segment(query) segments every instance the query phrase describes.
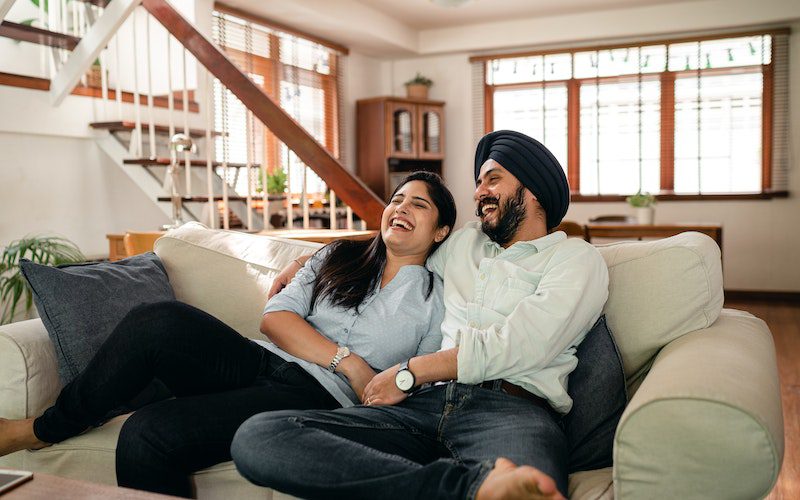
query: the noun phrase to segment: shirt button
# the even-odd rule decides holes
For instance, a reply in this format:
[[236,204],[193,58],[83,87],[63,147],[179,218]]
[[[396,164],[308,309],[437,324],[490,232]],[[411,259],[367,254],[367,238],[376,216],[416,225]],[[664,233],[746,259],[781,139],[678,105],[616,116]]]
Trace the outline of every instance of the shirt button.
[[485,280],[486,278],[486,277],[485,273],[480,273],[479,277],[481,280]]
[[477,326],[476,322],[475,321],[471,321],[470,320],[469,325],[472,328],[476,328]]
[[349,333],[349,329],[345,328],[344,331],[345,333]]

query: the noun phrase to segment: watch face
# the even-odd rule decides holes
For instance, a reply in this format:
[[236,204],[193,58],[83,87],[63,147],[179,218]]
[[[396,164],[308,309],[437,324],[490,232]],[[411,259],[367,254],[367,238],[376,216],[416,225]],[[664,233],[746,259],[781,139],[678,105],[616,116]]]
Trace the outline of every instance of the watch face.
[[402,391],[409,391],[413,387],[414,383],[414,376],[410,371],[406,370],[402,370],[397,373],[396,378],[396,384],[398,388]]

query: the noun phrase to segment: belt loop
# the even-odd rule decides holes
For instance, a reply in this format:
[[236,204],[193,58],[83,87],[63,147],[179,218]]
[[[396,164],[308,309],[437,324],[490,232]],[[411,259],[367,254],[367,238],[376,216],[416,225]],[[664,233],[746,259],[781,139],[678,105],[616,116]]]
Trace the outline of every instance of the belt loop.
[[492,390],[495,391],[501,391],[501,388],[503,380],[501,379],[495,379],[493,382],[492,386]]

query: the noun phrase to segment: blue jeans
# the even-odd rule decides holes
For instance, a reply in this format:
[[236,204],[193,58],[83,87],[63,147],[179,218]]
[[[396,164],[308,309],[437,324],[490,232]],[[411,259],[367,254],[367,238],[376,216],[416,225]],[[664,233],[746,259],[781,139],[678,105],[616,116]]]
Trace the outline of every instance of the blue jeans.
[[395,406],[359,406],[328,411],[280,411],[260,414],[250,418],[241,426],[234,437],[231,452],[239,472],[252,482],[304,498],[411,498],[472,499],[498,457],[505,457],[520,465],[530,465],[552,476],[563,495],[567,493],[567,475],[568,445],[557,415],[524,399],[506,394],[498,388],[494,390],[452,382],[422,390]]
[[[196,471],[230,459],[230,444],[235,431],[248,417],[267,411],[281,409],[335,408],[339,405],[315,379],[295,363],[288,362],[242,336],[214,317],[194,307],[175,301],[147,304],[134,308],[118,325],[82,373],[63,388],[55,404],[34,421],[34,433],[41,440],[51,443],[59,442],[100,424],[122,407],[127,411],[138,409],[122,426],[116,449],[117,482],[121,486],[191,498],[193,492],[188,476]],[[162,389],[151,392],[150,401],[140,401],[144,406],[129,403],[155,384]]]

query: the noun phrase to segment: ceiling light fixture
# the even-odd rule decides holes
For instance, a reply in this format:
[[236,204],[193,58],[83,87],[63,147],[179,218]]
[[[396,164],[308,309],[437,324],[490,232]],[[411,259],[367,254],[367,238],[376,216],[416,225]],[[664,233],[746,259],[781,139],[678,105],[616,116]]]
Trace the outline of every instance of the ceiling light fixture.
[[470,2],[472,0],[429,0],[434,4],[438,6],[445,7],[449,8],[460,7]]

